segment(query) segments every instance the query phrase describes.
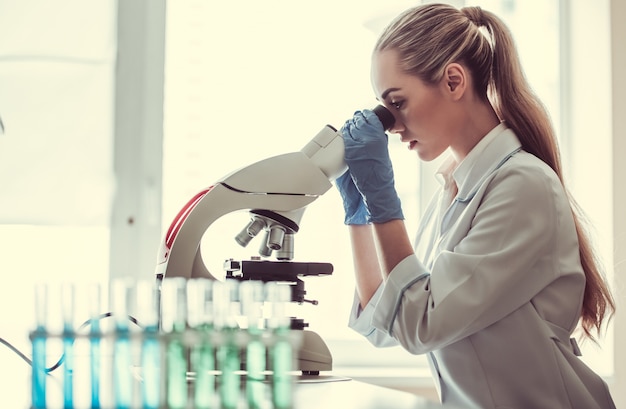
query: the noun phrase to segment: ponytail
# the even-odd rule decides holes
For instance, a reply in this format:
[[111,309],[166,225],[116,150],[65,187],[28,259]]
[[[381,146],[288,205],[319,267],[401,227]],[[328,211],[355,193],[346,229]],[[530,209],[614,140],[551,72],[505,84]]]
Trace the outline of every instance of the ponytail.
[[[484,11],[477,7],[471,7],[461,10],[467,15],[479,13],[483,15],[482,19],[493,40],[493,51],[494,57],[488,91],[493,106],[497,114],[517,135],[524,150],[538,157],[553,169],[564,186],[561,160],[557,140],[547,111],[533,92],[524,76],[510,31],[497,16],[490,12]],[[593,339],[592,330],[599,334],[605,315],[612,314],[615,309],[615,303],[602,272],[600,263],[595,254],[588,233],[583,227],[584,213],[569,192],[568,193],[578,237],[581,262],[586,278],[586,285],[581,314],[581,326],[586,336]]]

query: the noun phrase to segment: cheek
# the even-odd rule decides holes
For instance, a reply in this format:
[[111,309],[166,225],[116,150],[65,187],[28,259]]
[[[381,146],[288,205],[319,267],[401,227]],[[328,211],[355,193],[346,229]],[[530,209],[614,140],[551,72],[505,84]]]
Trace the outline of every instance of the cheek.
[[436,98],[424,98],[411,109],[410,116],[415,126],[423,130],[428,130],[434,134],[439,134],[447,125],[447,116],[446,111],[442,105],[440,100]]
[[[427,130],[432,129],[433,126],[436,112],[430,109],[430,107],[418,105],[413,107],[406,115],[405,122],[412,128],[417,131],[421,131],[422,132]],[[423,137],[427,135],[421,135]]]

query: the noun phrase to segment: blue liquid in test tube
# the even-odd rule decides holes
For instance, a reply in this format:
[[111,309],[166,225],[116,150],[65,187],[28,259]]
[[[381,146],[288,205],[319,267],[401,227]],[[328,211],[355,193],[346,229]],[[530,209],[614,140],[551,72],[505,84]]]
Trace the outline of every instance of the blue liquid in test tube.
[[46,409],[46,343],[46,331],[44,327],[38,327],[32,335],[32,346],[33,350],[32,357],[32,401],[33,409]]
[[90,369],[91,391],[91,409],[101,409],[100,396],[100,370],[101,366],[100,347],[101,337],[100,322],[98,318],[101,302],[100,285],[94,284],[90,291],[90,304],[91,311],[90,340],[89,344],[90,348]]
[[65,328],[63,336],[63,352],[64,356],[63,371],[63,389],[64,409],[71,409],[74,407],[73,394],[73,378],[74,356],[73,346],[74,340],[73,333],[66,329]]
[[151,280],[149,281],[140,281],[137,286],[137,304],[141,319],[144,324],[141,358],[142,364],[142,409],[156,409],[160,407],[161,390],[160,386],[161,378],[161,347],[159,337],[158,317],[159,305],[159,289],[158,284]]
[[132,294],[132,282],[125,280],[117,280],[113,282],[112,291],[112,307],[115,320],[115,333],[113,357],[113,381],[115,405],[115,409],[127,409],[131,407],[132,401],[132,388],[133,382],[132,375],[130,371],[131,361],[131,355],[130,332],[128,326],[128,317]]
[[74,352],[73,348],[75,339],[75,335],[73,326],[74,322],[73,318],[75,305],[74,300],[74,285],[65,283],[61,289],[62,299],[61,298],[62,306],[63,330],[63,353],[64,357],[63,370],[63,397],[65,409],[74,409],[74,403],[73,378],[74,364]]
[[115,403],[117,409],[125,409],[130,408],[132,401],[132,379],[130,371],[131,356],[130,345],[130,336],[128,328],[118,326],[116,329],[116,337],[114,349],[114,366],[113,368]]
[[90,367],[91,389],[91,409],[100,409],[100,366],[100,339],[101,335],[100,330],[100,325],[98,320],[93,320],[91,326],[90,353],[91,364]]
[[142,391],[143,409],[155,409],[159,408],[160,398],[160,346],[158,338],[158,326],[152,325],[144,328],[144,336],[142,350],[142,359],[143,387]]
[[31,333],[32,351],[32,384],[31,397],[32,409],[46,409],[46,341],[47,335],[46,331],[47,295],[47,285],[40,284],[35,287],[35,313],[36,329]]

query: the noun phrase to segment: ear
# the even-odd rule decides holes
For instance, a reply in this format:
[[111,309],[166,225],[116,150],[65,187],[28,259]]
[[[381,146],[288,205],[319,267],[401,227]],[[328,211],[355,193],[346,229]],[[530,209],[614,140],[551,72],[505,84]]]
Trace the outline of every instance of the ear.
[[447,65],[444,71],[443,82],[447,95],[448,93],[453,100],[459,100],[464,94],[468,84],[467,72],[465,70],[463,66],[457,63],[452,63]]

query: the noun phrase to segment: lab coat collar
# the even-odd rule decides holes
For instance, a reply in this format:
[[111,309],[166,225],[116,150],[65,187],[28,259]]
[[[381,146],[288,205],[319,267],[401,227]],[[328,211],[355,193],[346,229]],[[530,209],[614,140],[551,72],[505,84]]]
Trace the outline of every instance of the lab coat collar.
[[443,162],[437,174],[445,188],[453,179],[456,183],[458,188],[457,201],[464,202],[471,200],[484,179],[515,153],[521,149],[521,143],[512,130],[506,127],[505,123],[501,123],[484,136],[458,166],[452,155]]

